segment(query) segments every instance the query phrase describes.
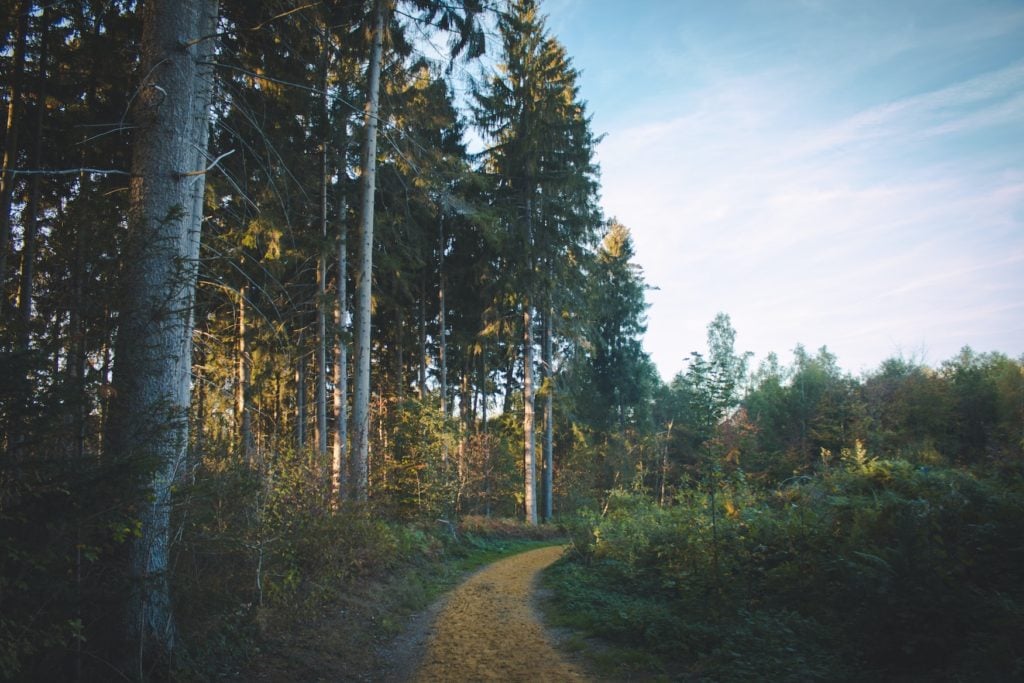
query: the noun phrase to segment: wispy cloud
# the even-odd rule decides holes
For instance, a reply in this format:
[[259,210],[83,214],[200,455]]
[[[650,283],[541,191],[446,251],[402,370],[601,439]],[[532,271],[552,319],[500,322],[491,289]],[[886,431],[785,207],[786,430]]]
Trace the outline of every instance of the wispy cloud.
[[1024,146],[1024,18],[1024,7],[999,0],[954,0],[944,3],[816,0],[716,4],[692,0],[624,6],[619,0],[545,0],[556,33],[569,35],[568,49],[584,72],[583,84],[598,131],[608,135],[599,148],[605,210],[632,228],[638,257],[652,286],[647,347],[665,375],[682,369],[689,351],[703,347],[706,324],[719,310],[731,313],[742,348],[784,354],[800,341],[812,349],[827,343],[848,369],[871,368],[891,353],[924,351],[933,363],[949,357],[964,343],[1019,354],[1024,347]]
[[986,73],[946,87],[867,109],[810,135],[806,141],[793,150],[793,157],[798,158],[869,142],[880,143],[907,136],[920,138],[954,133],[1024,119],[1024,61],[992,72]]
[[[1024,297],[1024,187],[1010,160],[945,147],[948,139],[1004,124],[1024,132],[1024,62],[864,110],[818,127],[788,127],[777,102],[752,98],[750,90],[732,91],[743,79],[721,82],[701,93],[689,112],[629,128],[609,136],[599,151],[604,171],[606,208],[631,225],[649,280],[664,289],[652,296],[649,347],[659,365],[670,373],[679,368],[688,351],[702,346],[704,325],[720,309],[749,327],[746,337],[759,353],[789,349],[798,342],[830,344],[852,368],[869,366],[901,344],[938,347],[944,353],[971,331],[947,332],[999,314],[998,325],[1013,326],[1006,318]],[[764,98],[773,89],[764,81],[758,90]],[[903,164],[911,155],[926,159]]]

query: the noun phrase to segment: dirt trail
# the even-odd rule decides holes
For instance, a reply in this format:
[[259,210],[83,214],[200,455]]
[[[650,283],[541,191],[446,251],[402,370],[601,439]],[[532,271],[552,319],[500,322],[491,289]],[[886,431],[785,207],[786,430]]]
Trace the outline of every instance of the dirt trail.
[[560,547],[547,547],[516,555],[497,562],[474,575],[449,595],[425,638],[425,652],[418,668],[409,678],[417,683],[475,681],[587,681],[580,668],[569,663],[553,646],[539,619],[533,603],[538,573],[559,558],[564,550]]

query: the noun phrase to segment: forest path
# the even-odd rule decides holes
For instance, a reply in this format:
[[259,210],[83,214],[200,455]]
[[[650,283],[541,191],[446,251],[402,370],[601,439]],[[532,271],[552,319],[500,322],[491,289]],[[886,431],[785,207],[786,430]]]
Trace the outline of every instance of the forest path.
[[421,651],[418,668],[398,677],[422,683],[473,681],[582,681],[588,680],[580,668],[569,663],[556,649],[540,621],[534,604],[539,573],[562,555],[564,547],[554,546],[525,552],[496,562],[475,574],[448,595],[432,624],[404,645]]

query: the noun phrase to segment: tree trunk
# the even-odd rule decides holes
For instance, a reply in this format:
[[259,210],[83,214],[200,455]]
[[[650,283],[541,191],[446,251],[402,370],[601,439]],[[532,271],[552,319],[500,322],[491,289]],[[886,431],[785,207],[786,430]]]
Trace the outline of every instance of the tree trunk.
[[525,202],[525,214],[527,270],[527,280],[524,287],[528,294],[523,303],[524,331],[524,343],[523,360],[524,384],[523,388],[524,402],[524,500],[525,516],[527,524],[537,525],[536,473],[535,400],[534,377],[534,346],[532,301],[530,296],[532,292],[534,263],[533,258],[533,199],[528,195]]
[[251,370],[251,361],[248,349],[247,306],[248,287],[244,285],[239,289],[238,320],[238,328],[236,409],[237,431],[240,449],[246,465],[252,466],[254,458],[254,441],[252,432],[250,396]]
[[326,284],[326,271],[327,263],[325,255],[321,255],[318,262],[317,275],[318,283],[317,290],[317,325],[316,354],[315,422],[316,450],[318,457],[318,471],[325,467],[328,445],[327,404],[327,385],[328,367],[327,363],[328,347],[326,314],[325,305],[327,295]]
[[[440,405],[443,429],[448,416],[448,378],[447,355],[447,329],[445,271],[445,242],[443,213],[439,217],[439,266],[438,281],[439,285],[438,296],[438,336]],[[442,453],[442,465],[447,467],[448,461],[448,442],[445,438]]]
[[513,403],[513,393],[515,388],[514,381],[514,360],[510,358],[505,359],[504,382],[504,395],[502,412],[507,414],[511,412]]
[[426,309],[426,286],[421,283],[421,287],[418,317],[419,351],[417,386],[418,397],[421,402],[425,400],[426,396],[427,354]]
[[368,493],[371,312],[372,255],[373,241],[376,162],[377,132],[379,105],[379,87],[383,47],[382,43],[385,24],[385,0],[375,0],[373,42],[368,68],[368,96],[364,114],[365,134],[362,157],[361,194],[361,217],[359,229],[359,257],[354,274],[356,294],[354,333],[355,374],[352,423],[353,477],[354,494],[357,501],[367,501]]
[[295,432],[297,449],[301,450],[305,448],[306,444],[307,410],[307,390],[306,386],[307,358],[304,348],[304,337],[300,334],[298,345],[299,351],[295,373],[296,395],[296,423]]
[[404,358],[404,337],[403,320],[400,315],[396,315],[393,325],[395,338],[393,358],[393,367],[395,399],[400,403],[404,401],[405,397]]
[[487,412],[488,398],[487,378],[488,376],[486,365],[486,353],[482,352],[480,356],[481,360],[480,375],[481,399],[481,429],[482,433],[486,434],[488,430],[487,424],[488,418]]
[[[34,293],[36,246],[40,208],[41,176],[35,173],[29,182],[29,194],[25,212],[19,304],[20,312],[19,347],[24,350],[28,349],[31,337],[32,307]],[[32,147],[29,163],[30,168],[40,168],[43,130],[43,119],[46,97],[46,76],[47,48],[50,19],[50,11],[48,6],[43,12],[37,72],[36,105]]]
[[439,359],[439,372],[442,419],[447,417],[448,396],[447,347],[446,289],[445,284],[445,239],[443,214],[439,218],[439,266],[438,280],[439,284],[438,297],[439,320],[438,325]]
[[532,311],[531,304],[527,300],[524,304],[523,320],[524,324],[524,384],[523,388],[524,398],[524,502],[526,522],[532,525],[537,525],[536,476],[535,430],[533,373],[534,355],[533,347],[534,345]]
[[272,422],[273,430],[272,438],[275,441],[290,431],[291,425],[289,424],[290,412],[287,408],[286,391],[287,382],[283,373],[279,371],[274,373],[274,413]]
[[3,286],[6,281],[7,271],[7,260],[11,239],[11,210],[15,180],[11,169],[16,163],[22,92],[22,78],[24,73],[26,40],[28,29],[28,18],[32,11],[33,3],[29,0],[22,0],[18,12],[18,21],[15,29],[12,71],[10,75],[2,157],[0,161],[0,316],[6,306],[7,299]]
[[319,217],[321,240],[318,251],[317,274],[317,347],[316,423],[317,449],[319,460],[318,467],[326,468],[326,461],[328,444],[327,403],[328,338],[327,329],[327,262],[329,166],[328,162],[329,112],[328,84],[329,56],[328,31],[325,27],[322,37],[322,53],[319,86],[321,90],[320,115],[320,150]]
[[543,507],[543,519],[547,522],[551,521],[553,510],[553,366],[553,311],[549,305],[545,321],[543,358],[542,362],[545,394],[545,428],[543,448],[544,452],[543,489],[544,498]]
[[[74,404],[74,424],[75,442],[73,448],[73,456],[78,462],[85,455],[87,434],[86,425],[87,417],[94,405],[93,400],[86,391],[86,372],[87,354],[85,332],[82,313],[84,308],[83,273],[84,269],[82,249],[82,231],[80,227],[75,230],[73,265],[71,271],[71,305],[69,313],[68,333],[70,338],[68,372]],[[102,346],[106,348],[105,338]],[[107,381],[104,374],[102,382]]]
[[467,350],[464,357],[462,375],[460,382],[461,388],[460,402],[464,405],[462,414],[465,427],[465,432],[467,437],[472,431],[476,418],[475,392],[471,386],[472,373],[473,369],[473,354]]
[[481,414],[481,426],[483,450],[484,501],[484,514],[489,517],[491,512],[491,481],[492,477],[491,456],[491,449],[487,423],[488,419],[487,413],[488,395],[487,385],[486,352],[481,354],[481,367],[480,382],[482,395]]
[[459,484],[460,495],[465,477],[465,466],[467,454],[467,441],[470,437],[474,419],[470,387],[470,375],[472,367],[472,354],[465,353],[459,392],[460,418],[460,432],[458,448],[458,467],[460,486]]
[[347,421],[347,353],[348,331],[347,282],[347,234],[345,217],[348,212],[344,193],[342,191],[339,210],[339,232],[337,262],[337,295],[335,305],[335,319],[336,331],[334,377],[334,409],[336,426],[332,457],[332,486],[335,499],[340,501],[346,498],[348,481],[346,444],[348,436]]
[[196,430],[193,439],[193,446],[186,466],[190,484],[194,484],[194,475],[197,465],[202,461],[205,450],[205,443],[206,439],[205,428],[207,420],[207,403],[206,399],[208,379],[206,375],[208,359],[205,346],[201,345],[195,352],[195,400],[196,406],[194,423]]
[[138,494],[139,534],[131,545],[129,573],[131,583],[126,627],[135,669],[130,675],[144,678],[146,663],[170,657],[176,638],[167,575],[170,545],[171,488],[185,463],[188,435],[194,297],[197,273],[212,85],[213,40],[217,13],[217,0],[153,0],[144,4],[140,73],[145,75],[133,101],[134,138],[128,219],[130,232],[123,255],[122,296],[114,375],[115,398],[108,455],[147,471]]
[[668,454],[673,424],[673,420],[669,420],[665,434],[665,442],[662,455],[661,474],[659,501],[659,507],[664,507],[665,503],[666,487],[667,476],[669,468],[669,463]]

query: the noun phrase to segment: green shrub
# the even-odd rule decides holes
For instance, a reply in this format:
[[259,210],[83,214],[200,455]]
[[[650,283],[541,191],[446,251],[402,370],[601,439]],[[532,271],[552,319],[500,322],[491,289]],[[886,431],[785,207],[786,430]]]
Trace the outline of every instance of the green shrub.
[[1024,647],[1015,635],[1024,631],[1024,487],[1019,479],[987,477],[966,472],[863,457],[844,459],[844,465],[757,496],[746,489],[742,480],[720,482],[713,520],[708,496],[696,489],[681,494],[672,508],[661,509],[643,494],[613,492],[604,515],[581,515],[572,526],[576,554],[550,573],[556,614],[566,623],[616,642],[656,654],[662,669],[728,680],[762,676],[777,680],[842,679],[844,671],[873,672],[879,676],[971,675],[978,666],[1000,679],[1020,672]]

